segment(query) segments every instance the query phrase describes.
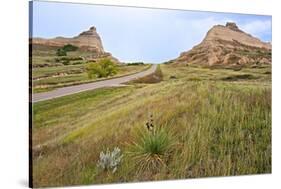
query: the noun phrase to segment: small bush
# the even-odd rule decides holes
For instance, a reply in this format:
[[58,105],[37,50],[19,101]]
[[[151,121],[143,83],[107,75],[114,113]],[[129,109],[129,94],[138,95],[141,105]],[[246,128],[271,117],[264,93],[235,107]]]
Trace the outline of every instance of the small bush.
[[60,60],[59,61],[67,60],[72,61],[83,60],[83,58],[81,57],[62,57],[58,59]]
[[70,61],[68,60],[63,60],[62,63],[64,65],[69,65],[70,63]]
[[59,56],[67,56],[66,50],[65,52],[64,50],[60,48],[58,49],[57,50],[56,55]]
[[117,72],[117,68],[116,64],[114,64],[111,60],[107,59],[103,59],[96,63],[90,63],[86,68],[88,75],[89,78],[93,78],[93,76],[97,77],[98,78],[111,76],[116,74]]
[[81,64],[84,62],[80,62],[84,59],[81,57],[67,57],[63,56],[65,57],[58,57],[53,60],[57,63],[61,63],[65,65],[74,64],[72,65]]
[[202,79],[198,77],[192,77],[188,79],[191,81],[201,81]]
[[100,154],[100,158],[97,164],[97,167],[103,170],[103,171],[107,171],[112,170],[112,173],[116,172],[117,170],[118,165],[120,164],[123,156],[121,153],[121,150],[117,147],[116,146],[112,152],[110,152],[108,148],[104,153],[103,150]]
[[73,51],[76,51],[78,48],[79,47],[69,44],[65,45],[61,48],[66,52]]
[[67,52],[71,51],[75,51],[79,48],[75,46],[70,44],[66,44],[68,45],[65,45],[61,48],[57,49],[56,55],[59,56],[67,56]]
[[222,78],[223,81],[232,81],[243,80],[258,79],[258,77],[250,74],[243,74],[239,75],[235,75],[229,76]]
[[75,61],[77,62],[73,62],[72,65],[84,64],[82,63],[84,62],[79,61]]
[[160,65],[158,65],[156,71],[153,73],[148,75],[141,78],[139,78],[133,81],[133,83],[146,83],[150,84],[157,83],[161,82],[163,79],[163,74],[161,70]]

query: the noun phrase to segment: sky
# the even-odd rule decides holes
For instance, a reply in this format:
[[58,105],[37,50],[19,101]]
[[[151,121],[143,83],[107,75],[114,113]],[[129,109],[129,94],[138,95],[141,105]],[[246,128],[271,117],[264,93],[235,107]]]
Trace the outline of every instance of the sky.
[[208,30],[213,26],[219,24],[224,25],[228,22],[235,22],[239,28],[246,32],[267,42],[271,42],[272,38],[272,16],[208,12],[179,10],[157,9],[126,7],[65,3],[33,1],[33,37],[53,38],[58,36],[69,37],[76,36],[83,31],[88,30],[91,26],[95,26],[102,40],[105,51],[109,52],[121,61],[128,62],[135,62],[142,61],[148,63],[161,63],[178,57],[181,52],[189,50],[203,40]]

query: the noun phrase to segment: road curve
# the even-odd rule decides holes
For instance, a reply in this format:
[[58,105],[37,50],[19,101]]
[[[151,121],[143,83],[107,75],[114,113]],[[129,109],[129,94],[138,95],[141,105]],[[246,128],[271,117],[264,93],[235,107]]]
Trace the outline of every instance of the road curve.
[[122,77],[111,79],[84,84],[77,85],[60,88],[47,92],[38,93],[32,94],[32,103],[37,102],[55,98],[77,93],[84,91],[96,89],[105,87],[118,86],[129,81],[146,76],[156,71],[157,65],[154,64],[148,69],[144,71],[130,75]]

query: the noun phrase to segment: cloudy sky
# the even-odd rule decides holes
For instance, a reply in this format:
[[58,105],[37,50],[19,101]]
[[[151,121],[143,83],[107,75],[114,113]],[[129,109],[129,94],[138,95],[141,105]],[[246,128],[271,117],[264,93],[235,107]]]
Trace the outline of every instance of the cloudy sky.
[[225,25],[228,21],[236,22],[239,28],[264,41],[271,41],[271,16],[265,16],[238,14],[191,11],[140,8],[93,5],[63,3],[45,2],[35,2],[33,4],[33,37],[37,37],[52,38],[57,36],[72,37],[77,35],[82,31],[88,30],[91,26],[95,26],[102,39],[103,45],[105,50],[111,53],[121,61],[143,61],[149,63],[160,63],[177,57],[181,52],[189,50],[195,45],[201,42],[205,36],[207,31],[214,25],[219,24]]

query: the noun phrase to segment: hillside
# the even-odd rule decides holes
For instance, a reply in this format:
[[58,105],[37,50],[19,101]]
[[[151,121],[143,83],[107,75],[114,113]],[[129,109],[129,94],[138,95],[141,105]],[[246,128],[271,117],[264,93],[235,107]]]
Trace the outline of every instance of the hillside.
[[37,44],[49,46],[54,46],[59,47],[68,44],[74,45],[82,49],[102,53],[104,53],[104,51],[101,39],[98,33],[97,32],[95,27],[91,27],[90,29],[79,34],[79,35],[72,38],[58,37],[51,39],[37,38],[33,38],[32,42],[33,44]]
[[[152,83],[146,78],[122,87],[104,88],[75,94],[32,104],[34,112],[32,132],[33,172],[34,187],[57,186],[144,181],[192,178],[215,176],[228,176],[252,174],[271,173],[271,82],[270,65],[264,68],[246,68],[239,71],[228,69],[213,69],[190,66],[184,66],[180,67],[169,64],[163,64],[159,66],[164,77],[160,82]],[[110,170],[102,171],[97,165],[100,158],[100,153],[108,149],[111,151],[116,147],[120,148],[123,158],[115,173]],[[141,137],[146,133],[146,124],[149,119],[152,114],[156,128],[162,128],[164,132],[162,138],[149,140]],[[164,149],[160,156],[150,153],[150,149]],[[148,144],[147,152],[142,153],[143,144]],[[131,151],[134,146],[139,147],[136,151]],[[157,164],[158,158],[163,163]]]
[[209,65],[210,66],[219,64],[228,65],[234,65],[257,64],[271,64],[271,44],[263,42],[259,39],[252,36],[239,29],[235,23],[228,23],[224,26],[220,25],[216,25],[211,28],[207,33],[204,39],[199,45],[195,46],[189,51],[181,53],[179,57],[171,61],[172,63],[177,64],[183,65],[192,63],[197,64]]
[[[101,38],[97,32],[95,27],[91,27],[89,30],[81,32],[79,35],[72,38],[58,37],[52,39],[34,38],[30,38],[30,60],[29,64],[32,69],[30,80],[32,83],[32,89],[33,93],[45,92],[59,88],[87,83],[110,78],[134,74],[149,68],[150,65],[146,64],[141,64],[129,65],[121,63],[109,53],[104,50]],[[100,78],[96,77],[90,78],[87,71],[87,67],[94,62],[100,62],[100,60],[105,58],[109,59],[116,64],[117,73],[107,77],[108,78]],[[68,46],[68,44],[75,45],[74,50],[67,51],[65,55],[58,55],[58,51]]]
[[63,46],[69,44],[79,47],[80,52],[81,51],[85,51],[90,52],[90,56],[84,57],[85,58],[91,60],[91,59],[104,58],[109,58],[116,62],[118,62],[119,61],[115,58],[109,53],[104,51],[101,38],[97,32],[95,27],[93,26],[89,28],[89,30],[81,32],[79,35],[71,38],[62,37],[58,37],[50,39],[38,38],[32,38],[32,42],[33,48],[37,48],[48,47],[58,48]]

